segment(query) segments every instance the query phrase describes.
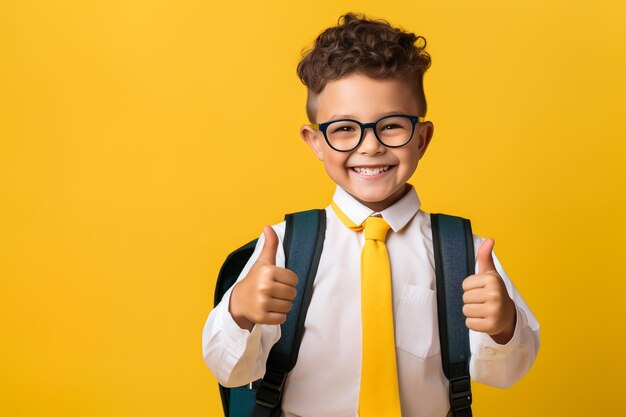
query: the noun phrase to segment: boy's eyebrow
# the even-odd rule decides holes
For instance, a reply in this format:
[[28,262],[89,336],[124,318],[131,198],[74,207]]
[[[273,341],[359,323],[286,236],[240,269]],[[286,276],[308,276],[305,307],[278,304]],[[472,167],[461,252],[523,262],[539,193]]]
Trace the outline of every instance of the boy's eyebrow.
[[340,114],[342,115],[331,115],[329,118],[329,120],[341,118],[350,118],[354,119],[357,117],[353,115],[346,115]]
[[[340,114],[336,115],[331,115],[328,120],[330,120],[341,118],[359,119],[355,116],[350,114]],[[398,110],[395,110],[386,112],[378,114],[380,115],[376,118],[378,118],[393,114],[407,114],[406,112]]]

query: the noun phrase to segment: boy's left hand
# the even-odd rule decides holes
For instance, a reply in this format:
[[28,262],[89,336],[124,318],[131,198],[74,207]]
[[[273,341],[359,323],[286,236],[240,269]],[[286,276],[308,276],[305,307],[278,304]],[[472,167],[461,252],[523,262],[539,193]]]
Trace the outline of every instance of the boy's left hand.
[[507,291],[502,279],[496,270],[492,256],[492,250],[495,243],[493,239],[486,239],[481,245],[477,253],[478,273],[467,277],[463,282],[462,287],[464,291],[463,299],[464,303],[463,313],[466,317],[466,325],[469,329],[489,334],[493,340],[500,344],[506,344],[513,337],[516,321],[516,308]]

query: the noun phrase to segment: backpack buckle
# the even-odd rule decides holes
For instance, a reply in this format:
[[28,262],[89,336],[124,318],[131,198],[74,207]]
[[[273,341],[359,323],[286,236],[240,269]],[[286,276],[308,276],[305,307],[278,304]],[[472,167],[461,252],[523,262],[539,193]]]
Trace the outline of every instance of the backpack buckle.
[[256,393],[256,403],[265,407],[274,408],[278,406],[281,400],[282,392],[285,382],[287,373],[284,371],[276,369],[268,368]]
[[450,379],[449,391],[449,395],[451,408],[454,412],[465,409],[470,407],[472,403],[472,398],[470,380],[470,376],[466,376],[462,377]]

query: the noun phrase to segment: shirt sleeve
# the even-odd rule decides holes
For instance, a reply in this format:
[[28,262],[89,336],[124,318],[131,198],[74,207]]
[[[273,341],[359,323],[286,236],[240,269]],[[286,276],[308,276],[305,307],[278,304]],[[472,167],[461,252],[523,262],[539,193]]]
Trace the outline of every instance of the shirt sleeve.
[[[524,376],[530,369],[536,358],[540,343],[538,322],[504,270],[496,255],[492,252],[494,264],[506,287],[508,294],[515,304],[517,317],[513,336],[509,342],[503,345],[496,343],[488,334],[469,330],[471,355],[470,364],[470,375],[474,381],[501,388],[506,388],[512,385]],[[474,235],[475,253],[484,239]]]
[[[255,324],[252,331],[240,328],[234,320],[229,311],[230,297],[234,286],[245,277],[258,257],[264,245],[264,237],[262,233],[258,240],[253,253],[241,272],[235,284],[226,291],[221,301],[210,313],[205,324],[202,335],[202,344],[204,361],[222,386],[229,387],[235,387],[242,386],[261,378],[265,373],[265,365],[272,346],[280,339],[281,333],[280,325]],[[282,245],[285,226],[285,222],[272,226],[279,237],[276,262],[277,266],[284,267],[284,250]]]

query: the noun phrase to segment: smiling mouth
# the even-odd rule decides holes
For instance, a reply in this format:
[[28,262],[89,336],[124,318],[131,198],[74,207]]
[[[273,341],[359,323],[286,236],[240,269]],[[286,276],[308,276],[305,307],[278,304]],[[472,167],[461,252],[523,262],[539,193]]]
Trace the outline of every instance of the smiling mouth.
[[390,165],[384,165],[386,166],[372,167],[351,167],[352,170],[360,174],[365,175],[371,175],[371,176],[380,174],[388,171],[392,166]]

